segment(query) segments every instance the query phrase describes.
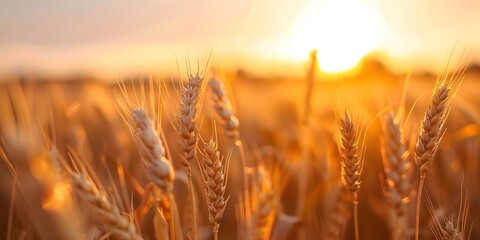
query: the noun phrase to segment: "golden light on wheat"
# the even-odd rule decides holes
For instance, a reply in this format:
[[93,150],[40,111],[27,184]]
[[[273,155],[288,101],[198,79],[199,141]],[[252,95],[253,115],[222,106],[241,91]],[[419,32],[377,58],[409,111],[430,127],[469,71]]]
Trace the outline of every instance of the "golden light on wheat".
[[[400,4],[382,4],[377,0],[257,0],[237,1],[235,6],[219,6],[230,1],[207,0],[177,12],[174,0],[159,11],[151,5],[150,14],[156,18],[173,17],[162,23],[173,32],[163,32],[154,21],[142,18],[149,12],[128,4],[128,10],[139,15],[119,14],[122,20],[118,28],[132,27],[139,31],[115,35],[127,42],[116,39],[119,48],[95,46],[97,58],[89,56],[87,47],[81,47],[89,64],[99,68],[115,65],[119,72],[103,78],[86,69],[66,78],[44,72],[5,77],[0,70],[0,239],[117,240],[285,240],[404,239],[467,240],[480,239],[480,189],[480,100],[478,93],[480,62],[470,61],[469,50],[458,42],[446,58],[442,70],[428,71],[428,62],[411,71],[396,71],[387,58],[401,59],[385,46],[397,46],[391,34],[395,25],[382,8],[389,7],[402,15]],[[206,56],[191,49],[189,54],[177,53],[173,75],[159,59],[168,57],[168,52],[175,51],[174,44],[211,47],[203,41],[226,35],[231,43],[219,41]],[[106,29],[95,29],[96,25],[114,27],[88,14],[89,2],[77,14],[62,14],[69,17],[90,17],[94,35]],[[398,51],[407,57],[414,48],[420,57],[427,56],[428,49],[399,40]],[[67,46],[51,40],[51,51],[43,57],[55,63],[55,51],[67,51]],[[58,54],[60,68],[68,65],[68,58]],[[235,20],[229,19],[228,7],[237,10]],[[162,76],[144,73],[151,67]],[[251,36],[265,34],[265,42]],[[234,34],[219,31],[225,25]],[[156,41],[141,41],[145,34]],[[132,75],[123,73],[123,67],[132,70]],[[180,40],[181,34],[190,39],[188,43]],[[257,8],[249,7],[249,1],[255,1]],[[72,32],[84,34],[81,29],[72,28]],[[71,59],[78,55],[73,51],[67,54]],[[95,12],[110,17],[95,7]],[[127,41],[128,35],[139,39]]]

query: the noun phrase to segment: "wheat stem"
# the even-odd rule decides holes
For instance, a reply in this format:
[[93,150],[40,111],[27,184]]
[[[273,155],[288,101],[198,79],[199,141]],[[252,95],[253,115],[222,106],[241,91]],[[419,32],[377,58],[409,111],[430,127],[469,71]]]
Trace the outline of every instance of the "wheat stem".
[[420,176],[420,180],[417,193],[416,211],[415,218],[415,240],[418,240],[419,238],[420,217],[421,201],[424,184],[426,174],[421,174]]
[[354,214],[354,226],[355,236],[355,240],[359,240],[359,233],[358,216],[358,198],[356,194],[355,193],[353,202]]

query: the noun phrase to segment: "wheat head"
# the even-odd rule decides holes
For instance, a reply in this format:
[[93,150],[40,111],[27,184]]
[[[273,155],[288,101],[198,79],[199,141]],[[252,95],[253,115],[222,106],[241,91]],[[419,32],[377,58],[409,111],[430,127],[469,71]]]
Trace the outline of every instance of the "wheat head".
[[359,150],[359,139],[357,133],[356,127],[348,113],[346,112],[344,118],[340,118],[341,123],[340,130],[341,143],[340,144],[340,151],[342,171],[342,176],[345,186],[350,192],[354,198],[356,202],[358,193],[361,183],[360,179],[362,167],[362,161],[361,154]]
[[179,129],[180,139],[179,143],[183,156],[181,163],[184,167],[189,167],[189,162],[195,158],[195,154],[197,141],[196,124],[196,118],[197,116],[199,99],[201,92],[203,82],[203,78],[198,73],[194,76],[190,75],[187,85],[183,88],[180,109],[180,114],[178,118],[179,124]]
[[437,87],[426,110],[424,117],[421,123],[420,133],[419,134],[416,142],[415,161],[419,167],[420,175],[424,177],[432,163],[436,152],[439,146],[440,141],[443,135],[444,127],[449,111],[448,101],[450,97],[451,90],[448,82],[446,82]]
[[136,144],[141,157],[142,166],[150,181],[154,183],[164,194],[169,194],[173,192],[174,171],[170,161],[165,156],[165,150],[162,144],[162,142],[153,128],[152,121],[147,116],[144,110],[139,108],[137,108],[132,111],[132,117],[135,127],[134,135],[136,140]]
[[411,180],[413,171],[406,145],[403,137],[401,128],[393,113],[389,113],[385,121],[384,156],[384,169],[386,185],[386,190],[385,194],[389,202],[396,211],[396,216],[402,216],[404,213],[404,206],[410,201],[410,197],[413,186]]
[[211,97],[214,109],[220,120],[222,126],[225,131],[226,136],[236,142],[239,140],[239,121],[235,114],[234,110],[230,101],[230,100],[226,94],[226,91],[222,82],[215,78],[211,78],[208,85],[212,93]]
[[208,202],[209,220],[214,227],[214,232],[217,232],[225,210],[228,201],[228,197],[225,197],[225,192],[227,181],[228,160],[222,160],[215,140],[211,139],[204,147],[203,159],[199,161],[205,185],[207,198]]
[[72,173],[72,177],[71,179],[73,187],[76,193],[83,199],[93,212],[93,216],[97,219],[112,233],[121,239],[130,239],[139,240],[143,238],[137,234],[135,225],[125,216],[120,211],[118,207],[114,203],[110,201],[105,193],[100,192],[95,184],[87,177],[83,174],[79,173]]

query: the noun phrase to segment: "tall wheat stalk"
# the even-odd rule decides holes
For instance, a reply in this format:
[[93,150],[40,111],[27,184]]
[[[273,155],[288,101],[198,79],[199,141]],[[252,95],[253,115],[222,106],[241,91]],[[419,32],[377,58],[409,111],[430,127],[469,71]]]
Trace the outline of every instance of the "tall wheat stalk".
[[421,200],[425,179],[428,171],[434,159],[436,153],[438,149],[445,130],[444,126],[450,110],[449,102],[454,92],[452,89],[452,82],[446,81],[445,82],[438,84],[434,92],[421,123],[420,131],[416,142],[415,161],[419,169],[420,179],[417,194],[415,229],[415,239],[419,240],[420,216]]
[[359,144],[358,129],[354,124],[348,112],[345,112],[345,116],[340,118],[340,140],[341,140],[339,148],[340,149],[342,172],[342,177],[344,185],[353,197],[352,203],[353,205],[353,211],[355,238],[357,240],[359,239],[358,214],[358,193],[361,183],[360,179],[363,163],[363,154],[359,148]]
[[178,130],[180,135],[179,144],[182,155],[180,164],[187,170],[189,194],[186,208],[189,213],[184,228],[186,239],[197,239],[196,234],[196,215],[195,196],[193,187],[191,166],[190,165],[191,160],[195,159],[195,156],[197,144],[197,137],[196,120],[198,113],[198,105],[199,105],[203,82],[204,78],[198,73],[194,76],[190,74],[187,85],[183,87],[180,108],[180,113],[178,117],[179,126]]
[[[314,91],[315,77],[316,71],[318,67],[317,50],[310,51],[309,66],[306,77],[306,84],[304,104],[304,115],[300,127],[300,133],[304,138],[300,140],[301,150],[301,157],[299,170],[302,174],[298,177],[298,193],[296,211],[297,217],[303,218],[305,211],[304,207],[307,196],[308,187],[310,178],[311,162],[310,158],[311,144],[310,131],[311,133],[311,126],[310,122],[312,106],[312,99]],[[304,229],[300,229],[298,236],[299,239],[305,239],[305,233]]]

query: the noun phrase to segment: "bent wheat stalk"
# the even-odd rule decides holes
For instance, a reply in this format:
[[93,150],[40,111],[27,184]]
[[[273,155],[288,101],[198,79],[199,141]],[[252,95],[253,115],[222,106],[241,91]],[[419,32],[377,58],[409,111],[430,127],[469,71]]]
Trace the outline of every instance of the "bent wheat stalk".
[[[170,162],[166,157],[164,148],[162,142],[157,133],[154,129],[152,121],[148,118],[144,110],[140,108],[137,108],[132,111],[132,119],[135,127],[134,134],[134,138],[141,157],[142,166],[149,179],[155,186],[153,192],[157,201],[161,203],[169,229],[168,229],[171,240],[180,235],[179,231],[177,229],[178,225],[178,214],[175,201],[173,194],[173,185],[175,176],[173,167]],[[136,213],[140,216],[144,214],[140,211]],[[155,189],[160,189],[159,195]],[[149,197],[146,193],[144,197]]]

